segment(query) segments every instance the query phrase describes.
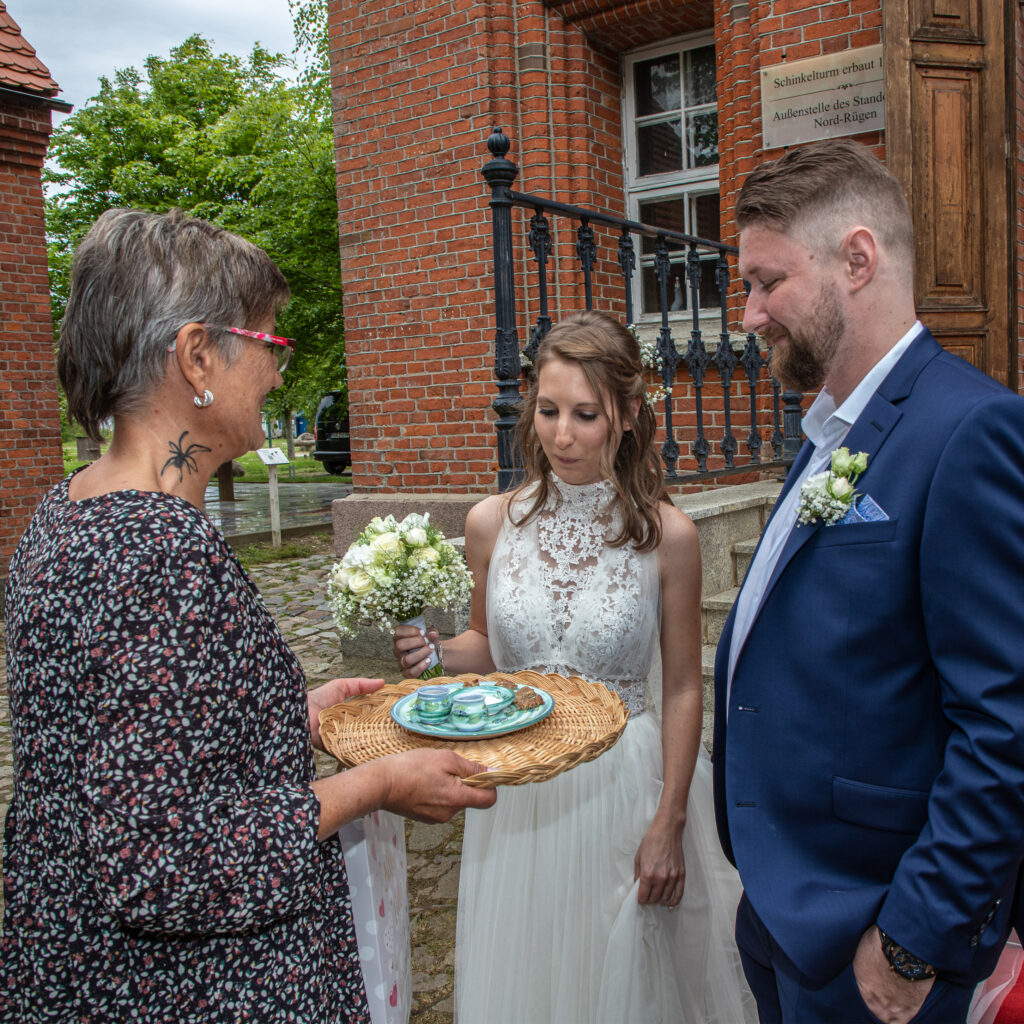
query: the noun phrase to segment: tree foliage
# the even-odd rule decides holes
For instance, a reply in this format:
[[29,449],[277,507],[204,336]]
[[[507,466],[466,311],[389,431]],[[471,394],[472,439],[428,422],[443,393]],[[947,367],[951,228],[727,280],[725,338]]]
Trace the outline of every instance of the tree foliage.
[[283,74],[293,62],[256,45],[247,58],[213,53],[210,43],[193,34],[166,57],[148,56],[142,72],[130,67],[100,79],[100,93],[61,123],[52,136],[48,171],[47,222],[54,320],[59,323],[65,305],[71,253],[98,215],[108,208],[126,206],[162,212],[177,206],[238,233],[265,249],[284,272],[292,288],[292,300],[278,317],[278,331],[299,340],[284,386],[267,401],[275,415],[291,408],[311,411],[322,391],[344,387],[344,344],[332,130],[325,43],[317,43],[317,17],[322,17],[326,41],[326,9],[320,0],[304,0],[295,6],[299,41],[313,56],[294,85]]

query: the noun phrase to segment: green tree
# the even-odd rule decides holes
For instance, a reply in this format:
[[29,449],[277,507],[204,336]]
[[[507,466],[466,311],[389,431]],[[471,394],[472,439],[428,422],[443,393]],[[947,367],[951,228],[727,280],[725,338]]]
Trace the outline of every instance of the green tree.
[[128,206],[163,212],[176,206],[230,229],[263,247],[282,269],[292,288],[292,300],[278,318],[278,331],[298,339],[297,351],[282,388],[267,400],[273,416],[293,409],[310,411],[323,390],[345,387],[343,322],[329,87],[310,33],[315,31],[315,2],[303,16],[300,41],[315,54],[295,86],[281,74],[292,62],[257,45],[247,59],[215,53],[200,35],[192,35],[166,57],[147,57],[144,74],[130,67],[100,80],[100,93],[62,123],[51,139],[47,219],[54,322],[62,317],[71,253],[97,216],[109,207]]

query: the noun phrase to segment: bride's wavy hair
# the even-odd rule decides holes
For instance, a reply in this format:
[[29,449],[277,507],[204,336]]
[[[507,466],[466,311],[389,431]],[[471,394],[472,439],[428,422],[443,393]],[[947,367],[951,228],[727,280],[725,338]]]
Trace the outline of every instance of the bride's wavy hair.
[[[614,548],[631,542],[640,552],[657,548],[661,538],[661,521],[657,506],[661,502],[670,502],[664,486],[660,460],[654,442],[656,423],[652,407],[645,401],[646,385],[639,346],[634,336],[612,317],[592,310],[569,315],[551,328],[540,345],[534,362],[534,373],[517,426],[517,440],[525,459],[526,478],[514,493],[508,514],[517,527],[531,520],[545,507],[552,490],[548,476],[552,469],[535,429],[539,377],[545,365],[557,359],[579,365],[600,405],[608,430],[600,462],[602,473],[615,485],[614,504],[621,517],[621,531],[608,541]],[[613,407],[624,430],[616,448],[609,407]],[[518,520],[512,513],[513,504],[525,497],[530,505]]]

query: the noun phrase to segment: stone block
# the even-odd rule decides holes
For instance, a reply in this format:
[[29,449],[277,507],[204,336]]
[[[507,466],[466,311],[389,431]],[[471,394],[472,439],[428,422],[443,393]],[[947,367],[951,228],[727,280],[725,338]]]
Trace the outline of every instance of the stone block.
[[391,514],[400,520],[410,513],[429,514],[431,523],[441,530],[448,539],[464,536],[465,518],[470,508],[485,497],[483,493],[467,495],[436,493],[404,493],[374,494],[353,493],[332,502],[332,514],[335,551],[340,557],[373,517]]
[[735,585],[733,545],[759,536],[781,489],[781,481],[765,481],[755,483],[720,488],[710,491],[673,497],[674,503],[693,520],[697,528],[701,552],[703,576],[702,594],[706,596],[716,594]]
[[739,588],[735,587],[703,599],[702,602],[704,642],[710,645],[717,645],[726,621],[739,592]]

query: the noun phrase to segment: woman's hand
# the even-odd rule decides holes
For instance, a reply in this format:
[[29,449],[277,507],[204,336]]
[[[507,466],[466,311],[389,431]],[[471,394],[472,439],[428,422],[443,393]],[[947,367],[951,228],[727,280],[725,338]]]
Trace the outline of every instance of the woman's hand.
[[485,765],[466,759],[450,750],[420,748],[387,757],[380,762],[382,766],[387,765],[389,772],[389,789],[382,806],[387,810],[424,822],[439,823],[448,821],[455,812],[465,807],[484,808],[492,806],[496,800],[496,789],[481,789],[461,784],[461,778],[487,771]]
[[312,787],[320,802],[319,840],[325,840],[344,824],[380,808],[423,822],[439,823],[448,821],[456,811],[466,807],[485,808],[494,804],[497,791],[464,785],[461,778],[487,771],[486,766],[463,758],[451,750],[418,748],[413,750],[383,757],[313,782]]
[[429,628],[425,635],[416,627],[408,625],[398,625],[394,634],[393,651],[403,676],[409,678],[417,678],[426,670],[439,635],[437,629]]
[[319,714],[322,710],[343,702],[353,696],[373,692],[384,685],[384,680],[358,677],[351,678],[337,678],[307,692],[307,699],[311,737],[314,747],[320,750],[324,750],[320,736]]
[[662,825],[656,818],[643,838],[634,859],[634,880],[639,880],[638,904],[663,904],[674,910],[682,898],[685,880],[685,866],[682,845],[682,825]]

